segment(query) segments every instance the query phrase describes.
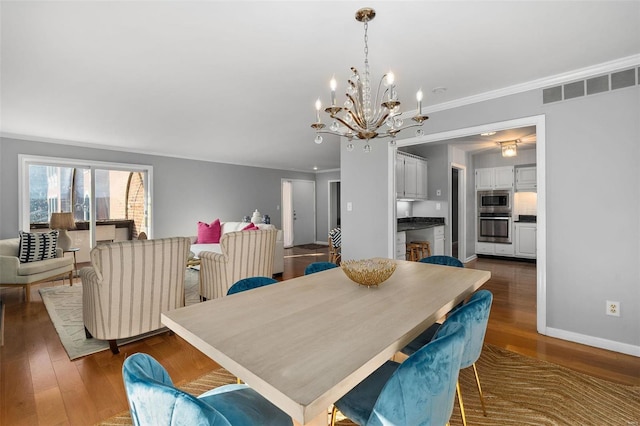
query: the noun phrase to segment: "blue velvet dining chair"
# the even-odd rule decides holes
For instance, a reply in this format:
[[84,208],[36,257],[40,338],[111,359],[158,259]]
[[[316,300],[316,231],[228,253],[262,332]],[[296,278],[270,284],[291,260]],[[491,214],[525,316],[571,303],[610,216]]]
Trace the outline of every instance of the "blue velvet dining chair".
[[227,292],[227,295],[229,295],[256,288],[276,283],[279,281],[269,277],[265,277],[259,276],[257,277],[251,277],[242,279],[236,282],[231,286]]
[[165,369],[151,356],[141,353],[136,353],[125,360],[122,373],[132,419],[134,425],[213,425],[217,426],[254,425],[290,426],[294,423],[290,417],[247,385],[226,385],[215,388],[197,397],[191,395],[174,387],[170,377]]
[[334,263],[330,262],[315,262],[310,264],[305,268],[304,275],[307,275],[338,267],[338,265]]
[[450,256],[442,255],[433,255],[420,259],[419,262],[433,264],[458,267],[463,268],[464,264],[458,259]]
[[[437,322],[433,324],[405,347],[400,352],[410,355],[432,340],[441,324]],[[419,262],[423,263],[457,267],[464,268],[464,266],[462,262],[454,257],[442,255],[432,255],[419,260]],[[463,304],[462,302],[454,307],[452,311],[461,307]]]
[[[461,369],[473,366],[474,373],[484,415],[486,416],[486,409],[479,378],[475,363],[479,358],[481,354],[489,317],[493,296],[491,292],[487,290],[480,290],[473,294],[467,303],[458,309],[453,311],[441,326],[437,327],[433,333],[435,340],[442,334],[449,334],[448,329],[456,324],[463,324],[466,329],[465,343],[461,363]],[[427,333],[423,333],[417,338],[402,349],[402,352],[410,356],[421,348],[421,347],[429,342]],[[463,423],[466,426],[466,421],[463,402],[458,384],[457,392]]]
[[450,327],[441,336],[419,350],[402,363],[388,361],[334,404],[331,421],[332,426],[335,421],[336,408],[355,423],[368,426],[397,425],[447,425],[453,409],[457,381],[465,336],[464,326],[457,323],[455,327]]

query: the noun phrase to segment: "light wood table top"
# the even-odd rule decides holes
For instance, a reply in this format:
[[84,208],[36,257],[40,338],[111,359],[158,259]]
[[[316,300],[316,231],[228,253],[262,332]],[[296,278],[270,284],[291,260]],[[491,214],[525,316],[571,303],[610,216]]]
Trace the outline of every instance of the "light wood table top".
[[377,288],[360,286],[348,279],[340,267],[179,309],[162,314],[162,322],[194,346],[255,389],[301,424],[308,423],[326,411],[328,407],[360,382],[429,326],[477,289],[490,278],[491,272],[397,260],[396,272]]

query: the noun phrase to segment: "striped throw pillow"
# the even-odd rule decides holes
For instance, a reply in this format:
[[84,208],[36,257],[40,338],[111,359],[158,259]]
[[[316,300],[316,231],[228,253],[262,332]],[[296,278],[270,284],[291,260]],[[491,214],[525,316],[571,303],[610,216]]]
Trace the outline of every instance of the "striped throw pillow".
[[59,231],[55,230],[45,233],[28,233],[20,231],[19,234],[20,239],[19,252],[19,259],[21,263],[39,261],[56,257],[57,239],[58,239]]

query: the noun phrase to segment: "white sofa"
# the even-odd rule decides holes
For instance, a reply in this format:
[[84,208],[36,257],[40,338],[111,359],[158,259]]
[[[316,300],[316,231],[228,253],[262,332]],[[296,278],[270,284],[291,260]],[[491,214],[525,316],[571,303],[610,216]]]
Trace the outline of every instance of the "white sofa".
[[[256,225],[262,230],[274,229],[277,230],[276,239],[275,253],[273,265],[273,274],[281,274],[284,270],[284,247],[283,234],[282,230],[277,229],[274,225],[261,223]],[[191,236],[191,251],[194,257],[199,257],[199,253],[203,251],[208,251],[216,253],[222,253],[219,244],[199,244],[197,241],[197,236]],[[221,222],[221,235],[230,232],[240,231],[249,224],[245,222]]]

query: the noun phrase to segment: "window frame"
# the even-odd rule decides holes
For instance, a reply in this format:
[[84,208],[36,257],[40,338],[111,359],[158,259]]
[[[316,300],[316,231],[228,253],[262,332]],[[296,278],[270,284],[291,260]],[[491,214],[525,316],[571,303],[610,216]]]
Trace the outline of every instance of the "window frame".
[[91,197],[90,202],[92,207],[89,222],[91,247],[95,246],[96,242],[95,236],[96,212],[94,207],[96,203],[95,196],[95,173],[97,169],[104,170],[112,170],[143,173],[146,177],[145,200],[145,209],[147,213],[147,234],[151,239],[153,235],[153,210],[152,206],[153,194],[153,166],[142,164],[108,162],[67,158],[18,154],[18,206],[19,228],[25,232],[30,232],[31,224],[30,213],[29,166],[35,165],[89,169],[91,174]]

